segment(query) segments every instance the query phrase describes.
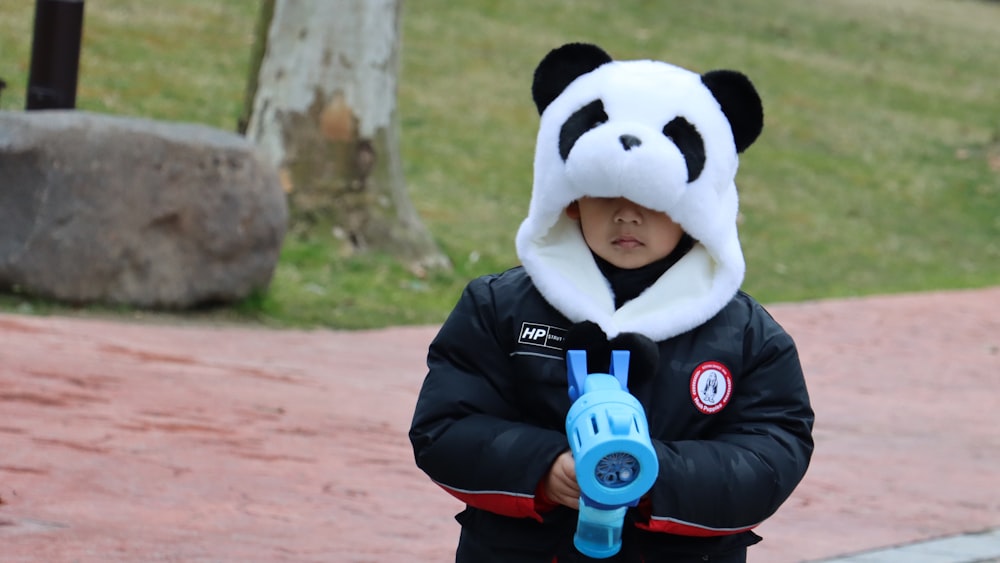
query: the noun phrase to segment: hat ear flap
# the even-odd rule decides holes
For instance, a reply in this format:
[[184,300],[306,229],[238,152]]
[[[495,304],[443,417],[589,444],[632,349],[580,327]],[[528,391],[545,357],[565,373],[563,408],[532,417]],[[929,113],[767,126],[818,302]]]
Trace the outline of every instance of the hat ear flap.
[[702,81],[719,103],[730,124],[737,151],[742,152],[754,142],[762,131],[763,123],[763,111],[761,99],[749,78],[739,72],[730,70],[715,70],[702,75]]
[[603,50],[595,45],[582,43],[570,43],[550,51],[539,64],[535,71],[532,89],[533,98],[540,115],[549,104],[563,92],[567,86],[580,76],[587,73],[612,60],[610,56]]
[[649,381],[656,373],[660,358],[658,345],[651,339],[639,333],[621,333],[610,341],[610,349],[615,350],[626,350],[630,352],[629,370],[629,387],[633,390]]
[[608,373],[611,359],[611,350],[607,336],[598,325],[590,321],[584,321],[571,326],[566,335],[565,350],[583,350],[587,352],[587,367],[588,373]]

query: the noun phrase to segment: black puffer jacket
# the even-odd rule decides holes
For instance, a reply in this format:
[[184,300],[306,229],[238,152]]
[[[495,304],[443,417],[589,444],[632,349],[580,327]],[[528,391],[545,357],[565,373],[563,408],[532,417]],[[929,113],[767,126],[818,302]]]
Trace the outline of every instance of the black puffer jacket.
[[[621,553],[611,561],[725,561],[729,556],[741,560],[746,547],[760,540],[750,530],[776,511],[803,477],[811,455],[813,415],[794,342],[759,304],[741,291],[713,318],[696,329],[659,343],[660,370],[629,389],[644,406],[660,466],[659,478],[643,503],[628,512]],[[549,504],[540,494],[539,486],[555,458],[568,447],[564,428],[569,402],[563,337],[571,323],[542,299],[521,267],[504,272],[472,281],[429,349],[429,371],[418,399],[410,433],[418,466],[443,488],[469,505],[458,517],[463,528],[458,561],[587,561],[571,546],[577,515],[575,510]],[[705,396],[698,391],[706,370],[730,381],[728,397]]]

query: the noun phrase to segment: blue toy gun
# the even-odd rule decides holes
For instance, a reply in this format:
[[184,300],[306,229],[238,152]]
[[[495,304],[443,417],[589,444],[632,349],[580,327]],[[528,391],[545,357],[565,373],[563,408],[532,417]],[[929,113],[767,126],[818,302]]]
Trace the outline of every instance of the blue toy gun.
[[585,350],[571,350],[567,352],[569,394],[573,403],[566,418],[566,429],[575,463],[577,479],[581,493],[578,523],[573,545],[583,554],[593,558],[606,558],[615,555],[621,549],[621,533],[627,508],[637,505],[639,500],[654,484],[659,470],[658,461],[652,445],[644,410],[638,400],[627,391],[629,351],[612,350],[610,373],[588,373]]

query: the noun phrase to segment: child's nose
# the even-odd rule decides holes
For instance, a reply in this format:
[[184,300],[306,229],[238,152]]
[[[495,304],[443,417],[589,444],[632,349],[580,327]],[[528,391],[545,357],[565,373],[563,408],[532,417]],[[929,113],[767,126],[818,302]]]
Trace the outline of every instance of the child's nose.
[[616,223],[634,223],[639,224],[642,220],[642,213],[640,208],[637,204],[621,197],[619,206],[615,214],[614,219]]

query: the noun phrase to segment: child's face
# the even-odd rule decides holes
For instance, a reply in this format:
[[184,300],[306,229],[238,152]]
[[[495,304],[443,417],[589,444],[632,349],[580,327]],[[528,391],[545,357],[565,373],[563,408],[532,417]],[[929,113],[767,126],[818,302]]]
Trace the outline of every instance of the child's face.
[[666,214],[643,207],[625,198],[600,198],[584,197],[572,203],[565,211],[571,219],[579,221],[584,239],[593,252],[615,266],[625,269],[636,269],[666,257],[673,251],[683,234],[683,229]]

